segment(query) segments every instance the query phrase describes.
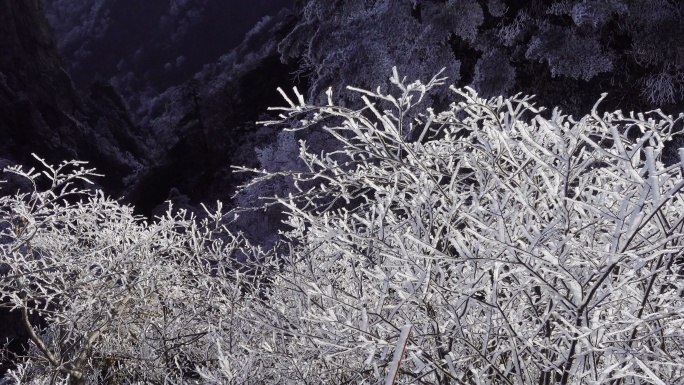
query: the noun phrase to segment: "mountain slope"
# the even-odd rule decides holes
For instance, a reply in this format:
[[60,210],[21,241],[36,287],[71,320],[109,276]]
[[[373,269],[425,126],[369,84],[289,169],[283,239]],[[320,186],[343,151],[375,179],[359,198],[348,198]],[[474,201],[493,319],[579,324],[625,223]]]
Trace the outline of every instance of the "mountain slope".
[[23,1],[0,0],[0,14],[4,15],[0,27],[0,84],[0,152],[5,164],[14,162],[32,164],[31,152],[55,162],[65,159],[76,159],[89,161],[100,170],[107,170],[108,180],[100,182],[114,194],[122,191],[125,178],[143,166],[145,155],[143,139],[127,113],[125,106],[107,83],[97,82],[88,91],[88,95],[83,97],[76,91],[58,53],[56,41],[39,0]]

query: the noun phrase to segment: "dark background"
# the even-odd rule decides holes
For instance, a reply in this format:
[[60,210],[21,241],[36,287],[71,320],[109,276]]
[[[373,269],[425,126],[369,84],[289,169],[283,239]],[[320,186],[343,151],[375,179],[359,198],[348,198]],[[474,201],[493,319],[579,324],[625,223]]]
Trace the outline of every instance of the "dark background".
[[89,86],[95,79],[109,80],[126,99],[134,98],[140,94],[151,95],[187,81],[206,64],[213,63],[222,55],[228,53],[242,42],[246,34],[264,17],[277,15],[282,8],[291,9],[295,0],[258,0],[228,1],[206,0],[179,1],[159,0],[136,1],[118,0],[90,1],[43,0],[47,17],[56,34],[58,48],[66,69],[77,87],[82,89]]
[[[105,176],[95,182],[108,193],[134,205],[138,213],[150,217],[164,209],[166,200],[195,211],[201,203],[221,200],[230,206],[258,204],[260,195],[286,193],[288,185],[280,183],[234,195],[250,174],[236,173],[234,167],[297,167],[296,139],[306,139],[316,149],[332,145],[316,133],[301,133],[289,139],[279,135],[279,128],[258,126],[255,122],[269,118],[267,108],[283,103],[275,88],[296,86],[314,103],[321,103],[324,91],[330,86],[343,104],[357,106],[359,100],[344,87],[389,88],[387,80],[393,65],[407,78],[427,80],[443,67],[450,84],[474,87],[483,96],[535,94],[538,106],[557,107],[577,118],[588,113],[602,93],[608,93],[601,110],[647,111],[659,108],[675,117],[684,107],[684,3],[670,0],[575,0],[554,2],[509,0],[271,0],[229,1],[207,0],[0,0],[0,140],[0,165],[19,164],[37,167],[32,152],[55,164],[65,159],[87,160]],[[438,108],[453,101],[453,93],[445,88],[433,92],[428,102]],[[676,161],[681,139],[669,145],[663,161],[670,164]],[[243,224],[247,232],[262,240],[263,226]],[[278,215],[267,215],[268,233],[278,226]],[[14,185],[5,185],[4,193],[13,193]]]

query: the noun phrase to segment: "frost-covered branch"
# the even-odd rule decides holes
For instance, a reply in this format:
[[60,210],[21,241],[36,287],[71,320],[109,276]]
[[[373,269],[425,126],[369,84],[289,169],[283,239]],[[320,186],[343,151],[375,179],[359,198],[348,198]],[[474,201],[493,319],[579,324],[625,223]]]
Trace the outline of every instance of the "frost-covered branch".
[[[546,116],[525,97],[481,99],[472,89],[452,88],[456,100],[445,111],[414,111],[430,88],[442,86],[442,79],[407,84],[394,73],[392,78],[399,91],[396,95],[349,88],[362,94],[363,107],[357,111],[333,105],[330,93],[327,106],[308,105],[298,93],[297,102],[281,109],[281,122],[298,131],[312,125],[321,126],[338,141],[338,147],[311,153],[305,140],[300,142],[300,156],[306,172],[277,170],[293,179],[294,190],[289,195],[272,198],[288,212],[290,251],[273,260],[279,266],[268,291],[269,307],[251,321],[268,332],[271,377],[294,382],[315,379],[321,383],[379,382],[387,378],[400,327],[413,325],[396,383],[541,383],[596,384],[610,382],[673,383],[684,374],[681,265],[683,213],[681,164],[665,168],[662,161],[663,145],[674,137],[673,127],[679,120],[655,111],[649,114],[598,113],[599,102],[588,115],[576,121],[555,110]],[[259,182],[277,174],[262,170]]]

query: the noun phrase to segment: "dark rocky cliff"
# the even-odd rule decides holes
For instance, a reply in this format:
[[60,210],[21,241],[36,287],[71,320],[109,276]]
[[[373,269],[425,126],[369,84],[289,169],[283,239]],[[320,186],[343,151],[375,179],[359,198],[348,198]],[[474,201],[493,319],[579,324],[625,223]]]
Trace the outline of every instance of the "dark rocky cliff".
[[[0,12],[3,16],[3,22],[0,26],[0,99],[0,129],[2,152],[5,157],[9,156],[18,159],[24,159],[27,145],[56,146],[60,143],[51,143],[52,130],[42,130],[47,127],[56,129],[65,124],[65,113],[73,113],[78,102],[78,98],[71,86],[71,80],[63,69],[55,48],[55,40],[43,15],[40,1],[23,1],[1,0],[0,5]],[[35,148],[35,152],[44,152],[48,148]]]
[[54,162],[69,159],[86,160],[99,169],[107,171],[108,178],[98,182],[114,195],[120,193],[124,187],[123,179],[145,165],[143,140],[129,117],[125,107],[106,84],[98,83],[91,87],[89,95],[82,96],[75,90],[70,77],[64,69],[56,48],[56,42],[50,26],[44,14],[41,0],[0,0],[0,13],[3,19],[0,28],[0,155],[5,163],[32,164],[31,152]]

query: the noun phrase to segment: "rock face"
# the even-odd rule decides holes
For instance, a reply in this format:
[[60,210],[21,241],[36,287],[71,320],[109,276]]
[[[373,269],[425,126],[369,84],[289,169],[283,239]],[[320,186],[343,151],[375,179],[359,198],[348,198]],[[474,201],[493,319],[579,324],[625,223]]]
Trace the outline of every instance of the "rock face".
[[[70,78],[61,66],[61,62],[55,49],[55,41],[48,24],[42,13],[42,7],[39,0],[22,1],[2,0],[0,4],[0,12],[3,16],[3,22],[0,26],[0,98],[0,134],[2,138],[1,146],[5,157],[10,156],[21,159],[25,157],[23,151],[27,145],[47,142],[52,132],[41,132],[41,128],[63,126],[66,120],[65,112],[73,113],[78,102],[78,98],[72,88]],[[60,143],[50,143],[54,147]]]
[[50,26],[44,14],[41,0],[14,1],[10,0],[0,0],[0,14],[4,16],[0,27],[0,122],[0,155],[5,161],[32,164],[33,160],[30,154],[34,153],[52,162],[70,159],[86,160],[100,170],[107,169],[107,181],[98,181],[114,195],[124,189],[123,179],[144,165],[144,154],[143,141],[129,117],[124,106],[111,95],[111,91],[101,85],[92,88],[89,97],[81,97],[74,88],[70,77],[64,69],[56,48],[56,42]]
[[185,0],[181,1],[153,0],[137,1],[117,0],[82,1],[64,0],[43,0],[46,16],[55,31],[58,48],[67,69],[78,89],[87,87],[97,75],[110,80],[123,96],[134,113],[149,99],[169,88],[183,83],[208,64],[215,62],[219,57],[240,44],[246,32],[265,15],[276,13],[281,7],[291,7],[293,0],[254,0],[237,2],[205,0]]

